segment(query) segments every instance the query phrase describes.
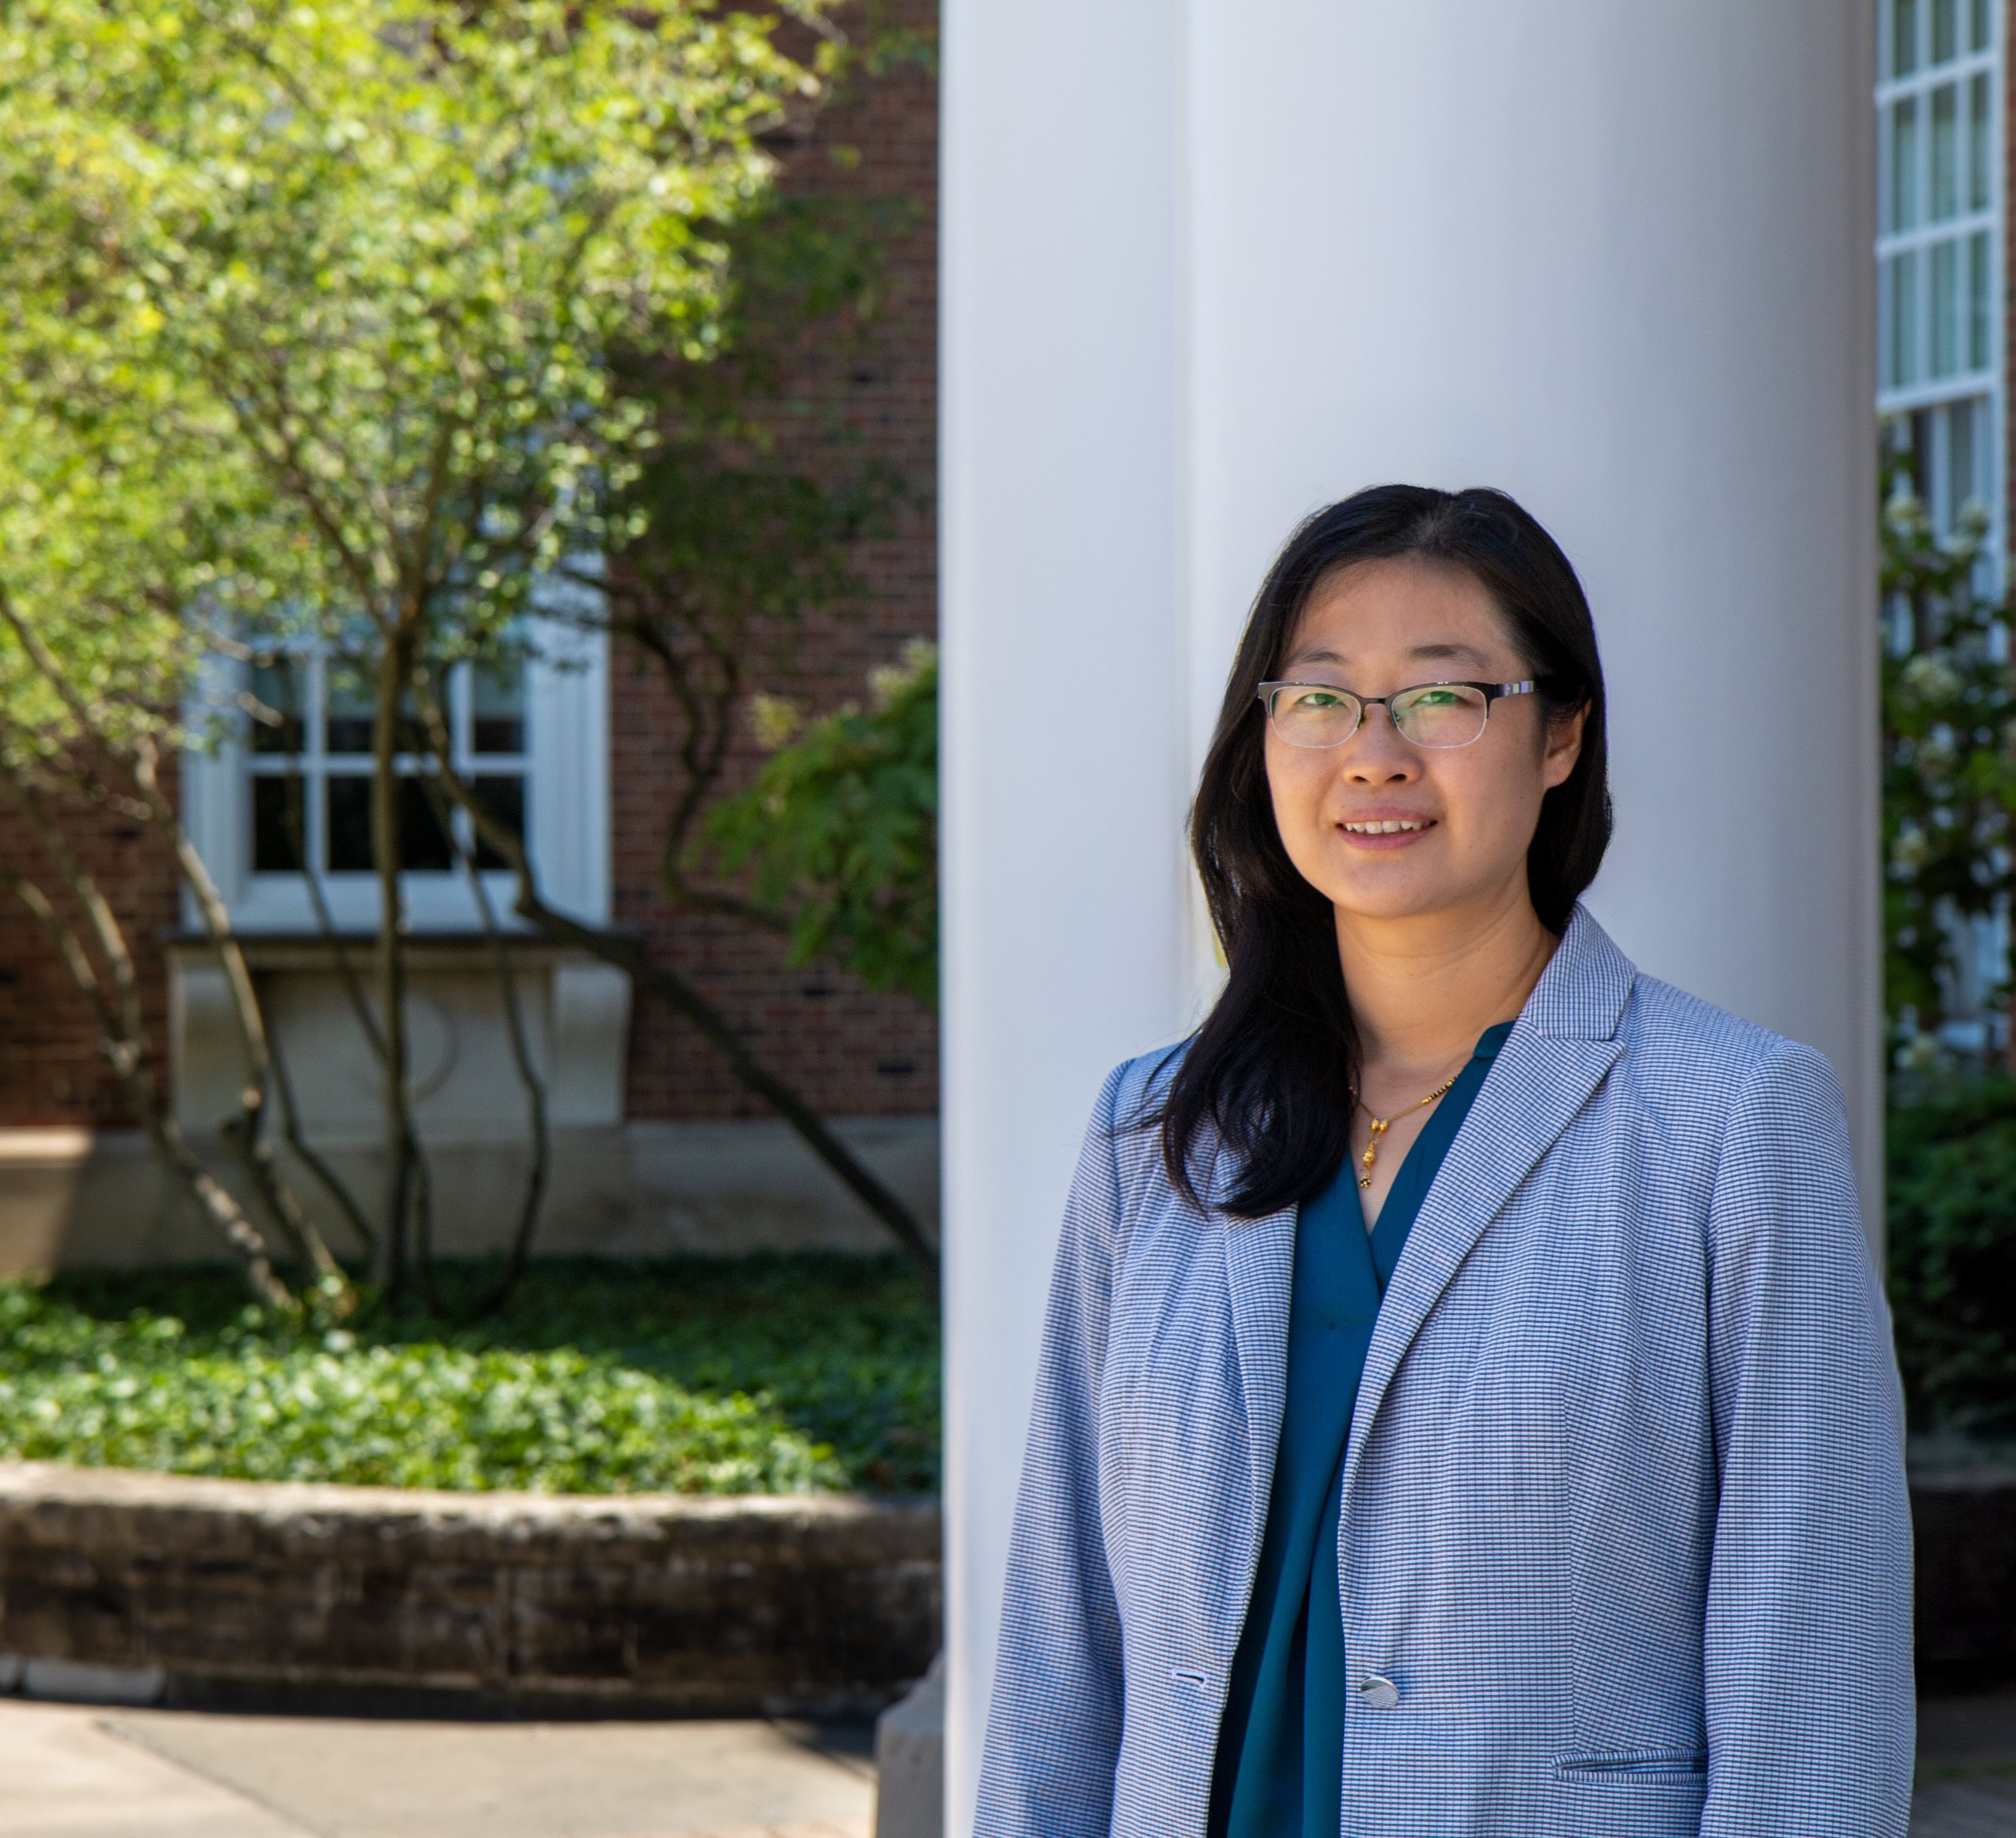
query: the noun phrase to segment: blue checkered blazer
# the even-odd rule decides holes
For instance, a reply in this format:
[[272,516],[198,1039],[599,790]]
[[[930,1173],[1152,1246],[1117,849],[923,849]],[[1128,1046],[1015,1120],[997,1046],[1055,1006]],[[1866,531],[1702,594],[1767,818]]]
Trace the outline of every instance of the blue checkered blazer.
[[[1398,1703],[1352,1702],[1345,1735],[1342,1833],[1636,1838],[1851,1838],[1905,1833],[1913,1739],[1908,1511],[1888,1314],[1864,1243],[1839,1092],[1822,1057],[1641,975],[1579,908],[1449,1153],[1385,1293],[1347,1443],[1339,1546],[1346,1649],[1353,1677],[1390,1679]],[[1256,1563],[1283,1408],[1294,1210],[1250,1221],[1183,1203],[1167,1182],[1154,1132],[1125,1126],[1164,1074],[1153,1056],[1121,1066],[1105,1084],[1071,1195],[1053,1287],[1012,1552],[979,1799],[977,1838],[1192,1838],[1203,1832],[1217,1732]],[[1229,1155],[1219,1151],[1207,1194],[1228,1192]]]

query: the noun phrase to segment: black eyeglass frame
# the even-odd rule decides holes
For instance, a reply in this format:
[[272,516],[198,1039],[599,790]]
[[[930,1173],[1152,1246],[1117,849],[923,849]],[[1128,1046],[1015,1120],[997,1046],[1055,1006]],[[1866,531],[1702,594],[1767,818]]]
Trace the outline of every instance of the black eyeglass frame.
[[[1460,687],[1481,692],[1485,698],[1485,720],[1476,735],[1467,741],[1443,747],[1424,747],[1394,723],[1395,732],[1409,744],[1427,750],[1448,750],[1475,743],[1488,725],[1492,703],[1502,698],[1538,692],[1537,678],[1503,683],[1447,680],[1411,685],[1382,697],[1367,697],[1334,684],[1291,680],[1262,682],[1256,692],[1269,725],[1286,744],[1305,750],[1326,750],[1347,743],[1363,725],[1366,709],[1375,705],[1387,707],[1389,721],[1393,719],[1391,705],[1396,700],[1429,689]],[[1291,741],[1275,724],[1274,693],[1287,689],[1320,689],[1346,698],[1357,707],[1357,714],[1349,729],[1336,741],[1320,744]]]

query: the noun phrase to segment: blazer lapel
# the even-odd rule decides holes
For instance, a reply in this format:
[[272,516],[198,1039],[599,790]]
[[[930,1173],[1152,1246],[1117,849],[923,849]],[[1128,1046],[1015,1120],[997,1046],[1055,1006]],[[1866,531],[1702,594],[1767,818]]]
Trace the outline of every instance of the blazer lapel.
[[1593,920],[1579,906],[1557,951],[1466,1117],[1408,1236],[1381,1304],[1359,1385],[1344,1465],[1343,1491],[1347,1500],[1370,1430],[1402,1358],[1442,1293],[1493,1218],[1589,1099],[1624,1049],[1615,1035],[1636,973]]

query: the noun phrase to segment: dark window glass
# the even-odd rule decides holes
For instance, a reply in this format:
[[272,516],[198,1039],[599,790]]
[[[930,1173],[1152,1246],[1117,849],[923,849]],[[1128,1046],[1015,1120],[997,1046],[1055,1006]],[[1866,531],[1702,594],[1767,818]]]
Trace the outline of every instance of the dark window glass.
[[348,775],[332,776],[327,780],[328,868],[331,872],[371,872],[373,865],[370,829],[370,779]]
[[253,866],[255,872],[298,872],[304,866],[302,839],[305,833],[304,783],[297,775],[260,775],[253,779]]
[[401,779],[401,865],[409,871],[445,872],[457,865],[452,843],[442,825],[435,800],[429,797],[426,783],[416,775]]
[[369,754],[372,751],[375,701],[373,687],[367,674],[351,662],[332,658],[328,666],[325,746],[329,754]]
[[250,721],[250,750],[256,754],[297,755],[304,750],[302,665],[296,660],[280,657],[254,664],[250,692],[261,708]]
[[[371,779],[366,775],[332,775],[328,781],[329,870],[333,872],[371,872],[374,868],[370,829]],[[446,872],[455,865],[452,847],[423,785],[416,777],[406,776],[399,781],[401,868],[410,872]]]
[[1985,74],[1977,74],[1971,81],[1968,131],[1968,208],[1975,211],[1986,209],[1991,202],[1990,174],[1991,100],[1989,79]]
[[1917,0],[1894,0],[1892,41],[1892,76],[1900,77],[1910,75],[1917,69]]
[[[471,784],[474,797],[484,810],[509,831],[522,844],[525,836],[525,786],[522,777],[492,775],[477,777]],[[477,865],[484,869],[503,869],[508,865],[503,857],[478,838],[477,852]]]
[[1932,18],[1932,62],[1939,64],[1951,60],[1959,51],[1959,0],[1934,0]]
[[1958,91],[1954,85],[1943,85],[1933,92],[1931,101],[1931,218],[1937,222],[1953,217],[1960,208],[1960,163]]
[[1906,97],[1895,104],[1892,110],[1890,196],[1892,230],[1903,230],[1915,227],[1919,220],[1920,153],[1917,102],[1915,97]]
[[525,751],[525,669],[522,659],[477,665],[471,669],[473,750],[480,754],[519,754]]

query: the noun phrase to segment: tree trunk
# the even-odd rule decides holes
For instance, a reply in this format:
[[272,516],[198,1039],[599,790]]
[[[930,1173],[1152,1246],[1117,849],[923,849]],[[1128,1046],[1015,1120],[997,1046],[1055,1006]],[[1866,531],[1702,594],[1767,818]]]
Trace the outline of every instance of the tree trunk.
[[414,1170],[408,1090],[409,1045],[406,1022],[400,799],[397,767],[399,707],[410,671],[408,640],[403,626],[384,641],[376,680],[371,822],[372,846],[380,892],[380,930],[377,958],[387,1182],[377,1275],[391,1301],[400,1300],[409,1276],[409,1234]]

